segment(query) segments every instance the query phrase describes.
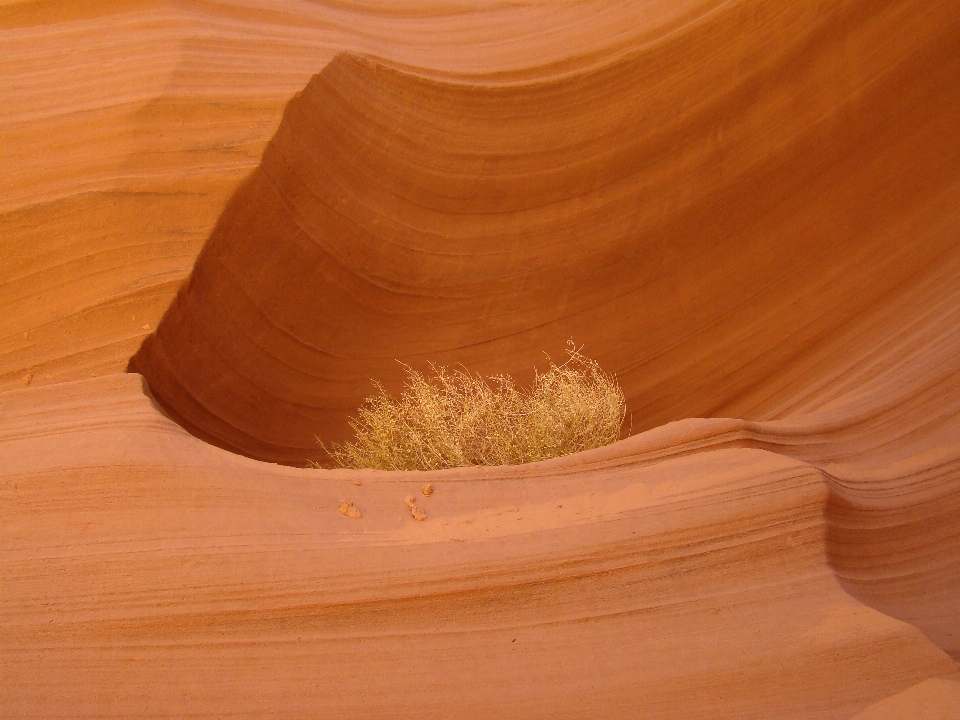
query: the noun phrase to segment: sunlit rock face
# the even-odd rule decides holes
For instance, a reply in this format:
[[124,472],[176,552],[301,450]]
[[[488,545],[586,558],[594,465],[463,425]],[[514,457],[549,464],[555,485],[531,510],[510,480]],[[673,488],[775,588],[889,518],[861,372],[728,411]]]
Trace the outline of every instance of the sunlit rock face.
[[[271,4],[9,3],[0,10],[0,147],[8,160],[0,190],[0,548],[0,716],[199,717],[836,718],[937,717],[960,706],[960,98],[960,2],[602,2],[525,4],[345,3],[329,6],[282,1]],[[533,465],[414,473],[302,469],[324,455],[314,437],[341,441],[373,378],[398,391],[406,363],[421,370],[431,362],[528,379],[572,339],[618,378],[628,401],[622,440],[607,447]]]

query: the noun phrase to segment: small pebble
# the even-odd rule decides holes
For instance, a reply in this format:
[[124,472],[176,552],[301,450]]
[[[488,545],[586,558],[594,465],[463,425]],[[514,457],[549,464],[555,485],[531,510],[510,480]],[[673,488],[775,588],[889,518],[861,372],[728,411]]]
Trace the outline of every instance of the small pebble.
[[405,504],[412,509],[416,507],[415,502],[416,504],[416,500],[413,496],[409,496],[404,499]]
[[145,324],[142,326],[142,330],[147,331],[151,330],[150,329],[150,325],[149,324]]
[[433,485],[428,483],[422,487],[421,491],[424,496],[428,497],[432,495],[434,491]]
[[358,487],[361,486],[361,481],[359,480],[354,480],[353,483],[353,485]]
[[339,509],[339,512],[346,517],[354,519],[358,519],[361,517],[361,513],[359,509],[351,503],[346,501],[341,501]]
[[23,378],[23,382],[22,380],[24,387],[29,386],[32,381],[33,377],[33,373],[27,373]]
[[412,517],[418,521],[426,521],[427,517],[423,510],[415,506],[410,507]]

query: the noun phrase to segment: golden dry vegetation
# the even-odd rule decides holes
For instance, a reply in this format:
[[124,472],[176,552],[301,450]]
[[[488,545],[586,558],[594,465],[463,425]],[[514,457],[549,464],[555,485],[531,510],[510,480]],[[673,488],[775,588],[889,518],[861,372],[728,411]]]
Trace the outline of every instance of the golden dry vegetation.
[[536,374],[530,389],[519,389],[508,375],[485,378],[462,369],[431,365],[430,377],[407,366],[407,379],[400,397],[392,397],[375,381],[378,393],[366,399],[356,418],[350,420],[356,439],[333,445],[327,452],[339,467],[396,470],[426,470],[479,465],[508,465],[539,461],[605,445],[617,441],[625,412],[625,397],[614,377],[602,371],[597,361],[584,357],[571,342],[566,361],[559,365],[551,362],[548,371]]

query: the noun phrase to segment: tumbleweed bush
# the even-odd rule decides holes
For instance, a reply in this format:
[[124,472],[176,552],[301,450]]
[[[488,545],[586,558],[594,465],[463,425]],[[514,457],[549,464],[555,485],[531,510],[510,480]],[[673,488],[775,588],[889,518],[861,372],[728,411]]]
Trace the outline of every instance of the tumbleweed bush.
[[356,440],[334,445],[328,452],[338,467],[396,470],[429,470],[464,466],[521,464],[556,457],[609,444],[617,440],[625,412],[625,397],[614,377],[603,372],[596,361],[582,355],[572,343],[567,350],[568,359],[558,366],[552,362],[544,374],[537,373],[529,390],[517,388],[510,376],[502,375],[484,379],[463,369],[431,365],[431,377],[406,367],[407,379],[400,397],[390,397],[377,382],[378,394],[368,397],[351,423]]

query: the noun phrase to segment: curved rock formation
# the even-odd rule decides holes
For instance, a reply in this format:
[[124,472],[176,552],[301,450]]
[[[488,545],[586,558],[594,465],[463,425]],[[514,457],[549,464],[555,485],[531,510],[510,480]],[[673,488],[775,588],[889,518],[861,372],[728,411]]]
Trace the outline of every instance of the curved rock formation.
[[186,0],[11,0],[0,5],[0,158],[0,248],[0,391],[18,388],[28,373],[34,386],[121,371],[166,310],[233,191],[259,162],[265,145],[276,131],[285,103],[341,50],[369,53],[444,75],[492,73],[514,77],[553,76],[606,61],[687,22],[721,0],[679,0],[650,2],[587,0],[562,4],[532,0],[493,5],[487,0],[465,0],[454,5],[384,2],[320,3],[282,0],[261,8],[250,2]]
[[[956,717],[960,700],[960,53],[960,3],[909,1],[615,3],[336,4],[118,3],[16,2],[0,6],[0,77],[5,83],[0,138],[9,169],[0,182],[0,716],[11,717],[863,718]],[[313,432],[335,440],[374,376],[396,386],[397,363],[460,362],[478,371],[524,374],[571,335],[620,378],[629,400],[633,435],[605,448],[528,466],[406,473],[288,468],[316,455]],[[72,47],[75,71],[67,77],[53,66]]]
[[[405,364],[460,363],[481,372],[527,377],[545,350],[556,355],[571,335],[621,380],[635,431],[689,416],[779,417],[856,354],[856,320],[869,309],[905,289],[930,265],[960,256],[955,230],[960,170],[959,16],[953,4],[835,2],[818,13],[748,1],[729,4],[605,67],[554,80],[499,84],[431,80],[352,55],[338,55],[289,105],[260,165],[230,200],[184,289],[131,363],[171,415],[203,439],[251,457],[299,465],[319,454],[314,435],[338,441],[348,434],[346,418],[371,391],[371,377],[396,390]],[[840,346],[812,372],[805,363],[830,343]]]
[[[152,407],[137,376],[127,375],[8,393],[0,430],[5,476],[0,496],[2,567],[0,702],[9,716],[28,717],[64,714],[191,716],[489,717],[846,718],[913,700],[937,708],[960,680],[959,666],[913,627],[857,602],[844,591],[831,567],[838,560],[861,581],[878,573],[877,561],[851,565],[836,532],[855,542],[858,560],[904,526],[927,526],[938,512],[902,500],[894,517],[875,515],[855,539],[849,535],[849,496],[831,499],[833,480],[809,464],[744,444],[782,446],[801,437],[796,426],[724,420],[684,420],[595,451],[528,466],[413,473],[305,470],[268,465],[224,452],[192,438]],[[876,482],[895,497],[916,480]],[[427,520],[414,521],[404,499],[414,495]],[[345,500],[361,510],[361,519],[346,518],[336,509]],[[960,496],[956,473],[941,490]],[[942,509],[956,538],[957,513]],[[418,492],[425,480],[435,487],[429,499]],[[928,556],[909,567],[933,567]],[[821,443],[831,433],[821,417]]]

